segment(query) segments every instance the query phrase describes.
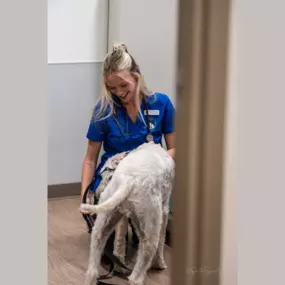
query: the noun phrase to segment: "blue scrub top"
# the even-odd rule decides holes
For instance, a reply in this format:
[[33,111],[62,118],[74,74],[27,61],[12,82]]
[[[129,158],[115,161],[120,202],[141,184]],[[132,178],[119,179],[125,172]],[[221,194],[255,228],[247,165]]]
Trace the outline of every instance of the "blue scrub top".
[[[130,151],[136,148],[146,142],[146,137],[148,133],[146,125],[147,123],[147,118],[144,102],[141,105],[141,110],[145,123],[144,123],[139,114],[135,123],[131,120],[123,106],[116,106],[116,117],[113,115],[103,120],[99,120],[95,121],[92,117],[87,134],[87,139],[94,141],[99,141],[103,143],[104,154],[102,155],[100,164],[97,167],[93,181],[91,185],[91,190],[95,192],[101,180],[100,170],[108,159],[115,154],[126,151]],[[152,95],[146,96],[146,105],[149,112],[150,132],[153,136],[155,144],[161,144],[163,134],[174,132],[174,122],[175,110],[171,101],[167,95],[160,93],[156,93]],[[119,121],[120,127],[118,125],[115,118]],[[122,133],[120,130],[121,127]]]

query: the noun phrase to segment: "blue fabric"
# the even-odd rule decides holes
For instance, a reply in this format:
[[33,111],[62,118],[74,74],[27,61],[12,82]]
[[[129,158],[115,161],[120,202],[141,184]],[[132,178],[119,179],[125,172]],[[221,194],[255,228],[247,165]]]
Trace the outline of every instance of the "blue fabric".
[[[87,135],[88,140],[103,142],[103,148],[105,153],[101,156],[101,161],[96,170],[94,179],[91,185],[91,190],[95,192],[101,180],[100,171],[108,158],[120,152],[126,151],[130,151],[136,148],[140,145],[146,142],[147,130],[145,123],[147,124],[147,117],[145,113],[145,106],[143,102],[141,105],[141,111],[144,117],[145,124],[139,114],[135,123],[133,123],[123,106],[116,106],[117,119],[119,122],[123,135],[122,134],[118,125],[116,122],[114,115],[104,120],[97,120],[91,119]],[[152,127],[150,131],[154,138],[154,142],[158,144],[162,144],[162,138],[163,134],[174,132],[174,122],[175,110],[171,101],[167,95],[160,93],[155,93],[154,95],[146,96],[146,104],[149,111],[149,120]]]

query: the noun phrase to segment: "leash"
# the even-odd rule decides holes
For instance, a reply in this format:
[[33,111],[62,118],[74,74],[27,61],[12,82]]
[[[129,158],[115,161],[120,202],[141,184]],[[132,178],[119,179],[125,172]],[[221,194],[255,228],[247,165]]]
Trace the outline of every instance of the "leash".
[[[109,265],[109,269],[108,273],[103,275],[99,275],[98,279],[97,280],[97,285],[115,285],[117,284],[104,282],[100,281],[106,279],[113,277],[114,276],[127,280],[127,278],[126,274],[124,274],[115,270],[115,264],[119,267],[124,269],[130,273],[131,271],[128,267],[121,262],[120,259],[113,254],[113,250],[111,250],[112,246],[110,244],[111,242],[114,243],[114,238],[113,240],[112,235],[114,235],[114,232],[113,232],[106,245],[103,252],[103,258],[106,260]],[[88,228],[88,233],[91,233],[96,219],[96,215],[91,216],[90,214],[82,214],[83,217],[87,224]],[[86,189],[83,196],[82,202],[85,204],[87,200],[87,196],[92,184],[92,182],[91,182]],[[94,195],[94,204],[98,204],[98,199],[96,195]]]

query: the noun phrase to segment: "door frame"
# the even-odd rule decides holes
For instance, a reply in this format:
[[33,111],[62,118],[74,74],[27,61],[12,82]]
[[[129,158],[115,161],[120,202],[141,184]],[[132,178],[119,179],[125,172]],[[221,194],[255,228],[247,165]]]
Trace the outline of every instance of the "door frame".
[[220,285],[222,210],[224,172],[223,165],[224,160],[225,116],[227,85],[227,78],[230,0],[179,0],[177,78],[177,85],[176,104],[177,108],[176,123],[176,168],[175,183],[173,193],[173,207],[171,228],[172,244],[172,285]]

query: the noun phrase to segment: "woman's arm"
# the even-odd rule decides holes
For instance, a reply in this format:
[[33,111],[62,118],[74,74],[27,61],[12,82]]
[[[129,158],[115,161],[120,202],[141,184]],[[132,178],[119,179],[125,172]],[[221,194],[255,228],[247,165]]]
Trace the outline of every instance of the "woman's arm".
[[175,133],[174,132],[170,133],[164,134],[166,144],[169,156],[170,155],[174,160],[175,158]]
[[81,185],[81,201],[82,199],[85,191],[88,186],[91,182],[93,178],[96,169],[98,157],[99,155],[102,142],[97,142],[89,140],[88,143],[87,149],[83,162],[82,168]]

